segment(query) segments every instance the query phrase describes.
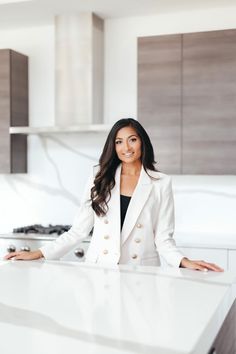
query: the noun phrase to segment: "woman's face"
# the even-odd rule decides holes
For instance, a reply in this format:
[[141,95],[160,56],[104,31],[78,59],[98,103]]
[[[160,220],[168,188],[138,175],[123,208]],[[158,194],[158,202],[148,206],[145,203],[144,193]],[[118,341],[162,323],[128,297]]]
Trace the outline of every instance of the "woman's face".
[[141,157],[141,140],[136,132],[132,127],[128,126],[119,130],[116,136],[115,143],[116,152],[119,159],[123,162],[128,163],[132,163],[140,159]]

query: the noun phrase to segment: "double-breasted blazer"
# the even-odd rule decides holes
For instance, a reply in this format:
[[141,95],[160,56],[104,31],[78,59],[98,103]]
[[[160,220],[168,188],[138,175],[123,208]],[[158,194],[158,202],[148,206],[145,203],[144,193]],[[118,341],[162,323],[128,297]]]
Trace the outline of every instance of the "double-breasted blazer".
[[129,204],[122,229],[120,219],[120,185],[121,165],[119,165],[116,171],[115,178],[115,185],[111,192],[111,197],[108,203],[108,210],[106,216],[102,217],[98,217],[91,207],[90,192],[95,177],[91,177],[86,188],[80,207],[70,230],[51,243],[41,248],[42,253],[46,259],[59,259],[68,252],[87,236],[93,227],[93,235],[86,256],[86,263],[114,264],[160,265],[160,256],[162,256],[169,265],[179,267],[181,260],[184,256],[177,248],[173,239],[174,227],[174,205],[171,181],[170,177],[162,173],[149,170],[145,171],[142,167],[139,179]]

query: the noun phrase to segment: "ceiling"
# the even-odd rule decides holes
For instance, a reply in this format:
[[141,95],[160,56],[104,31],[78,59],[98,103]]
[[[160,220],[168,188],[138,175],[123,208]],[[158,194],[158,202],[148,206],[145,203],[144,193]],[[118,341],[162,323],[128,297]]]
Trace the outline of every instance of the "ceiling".
[[236,6],[236,0],[28,0],[24,1],[16,0],[0,0],[0,29],[4,29],[40,25],[51,23],[55,15],[60,14],[90,11],[95,13],[103,18],[111,18],[135,16],[155,15],[153,14],[163,13],[216,8],[232,6]]

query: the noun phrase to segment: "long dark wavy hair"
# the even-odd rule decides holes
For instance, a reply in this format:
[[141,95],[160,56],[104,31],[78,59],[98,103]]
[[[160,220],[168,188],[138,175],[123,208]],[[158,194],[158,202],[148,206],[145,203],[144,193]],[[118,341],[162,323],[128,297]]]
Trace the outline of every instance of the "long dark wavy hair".
[[147,173],[147,169],[157,171],[154,166],[155,163],[153,147],[151,143],[150,139],[147,133],[140,123],[136,120],[132,118],[125,118],[119,120],[114,124],[109,133],[107,138],[101,155],[99,161],[99,170],[95,176],[94,185],[91,190],[91,197],[92,207],[95,212],[98,216],[105,216],[107,212],[108,208],[108,203],[110,199],[111,195],[111,191],[115,185],[115,176],[116,170],[121,161],[119,159],[116,152],[115,145],[115,141],[118,131],[123,128],[129,126],[134,129],[141,140],[141,161],[144,169]]

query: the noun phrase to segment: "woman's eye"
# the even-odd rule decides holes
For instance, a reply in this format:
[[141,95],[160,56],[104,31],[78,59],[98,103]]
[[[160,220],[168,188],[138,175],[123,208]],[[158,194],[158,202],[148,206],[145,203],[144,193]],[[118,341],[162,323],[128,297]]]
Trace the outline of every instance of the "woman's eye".
[[136,138],[132,138],[131,141],[132,142],[136,142],[138,140]]
[[120,141],[116,141],[115,144],[120,144],[122,142]]

